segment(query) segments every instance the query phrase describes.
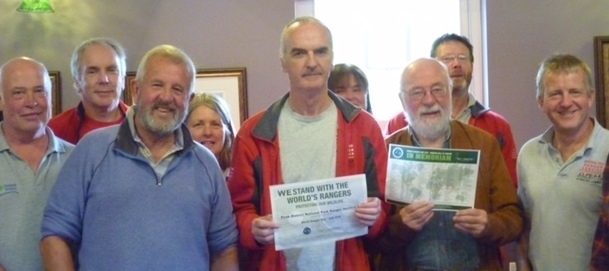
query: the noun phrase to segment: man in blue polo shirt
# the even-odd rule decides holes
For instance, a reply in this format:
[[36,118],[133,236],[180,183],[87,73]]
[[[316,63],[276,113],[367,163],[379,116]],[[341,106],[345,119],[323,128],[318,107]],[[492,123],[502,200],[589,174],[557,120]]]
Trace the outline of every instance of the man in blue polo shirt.
[[43,270],[42,263],[38,247],[41,220],[43,209],[60,168],[73,149],[72,145],[55,136],[47,126],[52,111],[51,104],[52,91],[51,84],[48,72],[42,63],[26,57],[17,57],[0,66],[0,103],[4,109],[4,119],[0,125],[0,270]]

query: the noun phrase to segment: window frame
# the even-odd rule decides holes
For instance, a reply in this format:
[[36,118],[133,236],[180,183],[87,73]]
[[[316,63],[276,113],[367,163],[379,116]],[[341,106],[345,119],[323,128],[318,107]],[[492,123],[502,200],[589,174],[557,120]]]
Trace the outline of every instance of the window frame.
[[[483,16],[482,17],[483,4],[482,0],[458,0],[460,3],[460,19],[461,17],[460,27],[461,35],[467,36],[474,48],[473,53],[475,61],[473,67],[473,76],[469,90],[476,98],[479,101],[485,105],[488,105],[488,84],[485,72],[488,65],[486,59],[486,46],[483,35],[484,31]],[[306,16],[315,16],[314,11],[314,0],[294,0],[295,12],[295,17]],[[384,122],[389,120],[378,120]]]

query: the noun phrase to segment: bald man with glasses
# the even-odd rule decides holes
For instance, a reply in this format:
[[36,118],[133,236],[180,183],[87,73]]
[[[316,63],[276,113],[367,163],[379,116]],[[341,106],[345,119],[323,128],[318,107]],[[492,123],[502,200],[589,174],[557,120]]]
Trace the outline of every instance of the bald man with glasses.
[[[473,46],[466,37],[455,34],[445,34],[434,41],[431,50],[430,56],[438,60],[446,65],[448,69],[450,77],[453,83],[452,92],[452,102],[451,119],[475,126],[492,134],[497,140],[501,148],[502,154],[508,168],[514,186],[517,186],[516,164],[517,152],[513,135],[509,124],[504,117],[481,104],[469,91],[469,87],[471,83],[473,71]],[[389,121],[385,131],[388,136],[396,131],[407,126],[408,122],[404,112],[400,112]]]

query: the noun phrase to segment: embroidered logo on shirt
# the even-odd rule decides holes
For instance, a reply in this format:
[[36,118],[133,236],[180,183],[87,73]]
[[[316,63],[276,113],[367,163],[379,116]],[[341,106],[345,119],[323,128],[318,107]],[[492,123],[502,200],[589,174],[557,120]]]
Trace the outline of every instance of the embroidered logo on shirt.
[[18,194],[17,184],[3,184],[5,185],[0,185],[0,196],[6,195],[7,194],[16,193]]
[[589,161],[589,160],[584,162],[584,164],[577,176],[577,180],[589,183],[600,184],[602,179],[603,170],[605,166],[605,163],[598,162],[594,161]]

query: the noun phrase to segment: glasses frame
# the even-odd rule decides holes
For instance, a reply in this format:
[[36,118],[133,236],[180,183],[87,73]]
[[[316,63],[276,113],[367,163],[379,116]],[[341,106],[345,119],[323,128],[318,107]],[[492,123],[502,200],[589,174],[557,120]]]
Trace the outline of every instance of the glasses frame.
[[433,96],[435,100],[441,99],[446,97],[448,93],[448,86],[444,85],[437,85],[428,89],[418,88],[413,90],[409,90],[400,92],[401,95],[409,100],[414,101],[422,101],[428,94]]
[[436,58],[440,61],[445,64],[449,64],[453,63],[453,61],[457,60],[460,64],[471,63],[471,59],[470,56],[462,54],[458,55],[454,55],[450,54],[452,55],[448,55]]

